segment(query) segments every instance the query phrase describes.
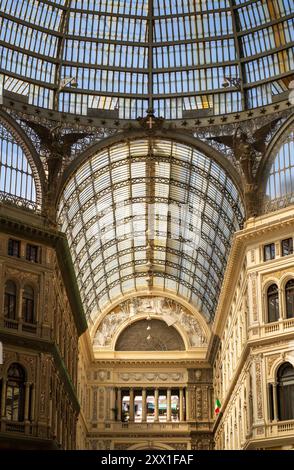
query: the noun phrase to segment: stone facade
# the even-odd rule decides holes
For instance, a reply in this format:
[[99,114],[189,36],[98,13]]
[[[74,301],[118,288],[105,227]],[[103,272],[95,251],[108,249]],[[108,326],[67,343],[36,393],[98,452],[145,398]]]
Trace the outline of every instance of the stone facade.
[[[220,339],[218,348],[213,360],[214,366],[214,390],[222,405],[221,412],[214,426],[216,449],[275,449],[290,448],[294,446],[294,420],[279,421],[276,398],[277,380],[277,373],[279,366],[286,362],[294,365],[294,318],[286,318],[285,295],[285,286],[287,281],[294,278],[294,255],[281,256],[281,240],[293,237],[294,229],[293,209],[289,208],[248,221],[244,230],[236,236],[223,286],[224,293],[220,301],[214,327],[215,333]],[[267,289],[272,283],[278,285],[278,305],[279,317],[277,321],[268,322]],[[264,245],[275,244],[275,255],[273,259],[264,261]],[[225,290],[230,285],[229,295],[225,295]]]
[[[74,286],[74,281],[62,265],[56,241],[48,240],[45,229],[40,230],[38,236],[29,233],[25,225],[22,231],[9,228],[4,224],[0,239],[0,337],[4,351],[4,364],[0,366],[1,394],[1,447],[84,449],[174,449],[178,450],[223,449],[270,449],[293,448],[294,420],[279,421],[277,399],[277,371],[283,363],[294,364],[294,319],[286,316],[285,285],[294,275],[294,254],[282,256],[281,241],[294,236],[294,213],[289,207],[273,214],[249,220],[243,230],[236,234],[228,264],[214,324],[210,328],[202,324],[198,313],[184,310],[181,321],[174,317],[173,322],[184,339],[186,349],[182,351],[115,351],[116,335],[115,331],[104,347],[97,347],[97,332],[111,316],[111,312],[107,313],[98,325],[84,332],[77,320],[81,312],[77,312],[68,286]],[[24,420],[17,423],[7,419],[5,408],[7,376],[10,364],[19,364],[26,370]],[[164,395],[168,406],[165,418],[161,419],[159,404],[155,406],[154,419],[150,420],[144,407],[139,421],[131,411],[126,421],[119,406],[125,396],[134,405],[138,396],[144,402],[151,395],[154,402]],[[17,289],[16,319],[4,317],[5,305],[5,285],[8,280],[14,281]],[[23,292],[27,283],[34,288],[35,321],[29,324],[23,320]],[[278,289],[279,320],[268,322],[267,289],[274,282]],[[186,315],[197,327],[199,339],[192,344],[183,325]],[[33,243],[39,247],[38,263],[26,260],[26,246]],[[8,241],[12,238],[20,241],[20,257],[8,255]],[[120,333],[134,322],[134,316],[128,313],[117,327]],[[275,255],[272,260],[264,261],[264,246],[274,243]],[[171,395],[176,395],[179,403],[178,416],[174,418],[171,403]],[[221,412],[216,418],[213,409],[216,397],[221,401]],[[162,319],[158,311],[152,311],[149,318]],[[147,317],[141,308],[137,315],[139,320]],[[123,309],[119,303],[115,316]]]
[[[9,233],[4,223],[0,238],[0,340],[3,346],[3,362],[0,366],[1,400],[1,447],[42,448],[53,448],[72,449],[76,448],[76,424],[80,406],[76,395],[79,333],[65,287],[55,248],[50,241],[46,243],[45,231],[40,230],[38,237],[26,232],[25,226],[21,232]],[[9,419],[7,410],[9,366],[16,363],[25,371],[24,400],[24,420],[17,423]],[[16,303],[13,313],[8,315],[5,303],[7,281],[13,282],[16,287],[15,295]],[[28,284],[33,290],[33,319],[27,322],[24,316],[25,288]],[[32,244],[37,247],[38,255],[35,261],[27,259],[27,246]],[[19,253],[14,255],[9,254],[8,244],[11,238],[19,243]],[[33,222],[39,222],[37,218]]]

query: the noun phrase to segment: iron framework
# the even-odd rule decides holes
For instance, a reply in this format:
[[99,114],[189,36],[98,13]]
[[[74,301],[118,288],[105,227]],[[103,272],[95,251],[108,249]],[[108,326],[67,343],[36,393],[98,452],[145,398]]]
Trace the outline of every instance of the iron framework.
[[60,227],[67,235],[79,285],[88,320],[94,322],[99,314],[121,295],[132,292],[156,289],[177,294],[190,302],[203,313],[208,322],[212,320],[219,292],[233,233],[242,227],[245,214],[241,198],[236,187],[226,172],[215,162],[188,145],[150,136],[144,138],[116,144],[102,149],[82,163],[65,184],[59,205],[58,216]]
[[[33,0],[2,0],[0,12],[0,87],[5,95],[13,95],[29,104],[66,113],[122,119],[133,119],[145,114],[146,109],[154,109],[155,115],[170,119],[178,119],[208,115],[233,113],[266,105],[276,100],[283,99],[293,75],[293,6],[291,0],[205,0],[200,2],[147,0]],[[240,87],[232,86],[224,87],[225,77],[239,81]],[[78,87],[70,87],[75,80]]]

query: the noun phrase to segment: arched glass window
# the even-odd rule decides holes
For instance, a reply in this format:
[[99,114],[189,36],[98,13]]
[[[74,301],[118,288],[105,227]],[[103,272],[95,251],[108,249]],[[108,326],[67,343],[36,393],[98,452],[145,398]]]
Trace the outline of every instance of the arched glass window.
[[12,421],[20,421],[20,422],[24,420],[25,386],[25,377],[26,375],[23,367],[16,363],[13,363],[10,367],[7,374],[6,399],[5,407],[6,413],[6,418]]
[[294,370],[293,366],[289,363],[285,363],[279,368],[278,373],[278,406],[279,420],[287,420],[294,419]]
[[14,282],[10,280],[8,280],[5,285],[5,289],[4,308],[4,316],[9,319],[15,320],[16,318],[16,307],[17,291],[16,286]]
[[37,198],[37,191],[32,168],[22,148],[16,141],[13,135],[8,131],[4,125],[0,122],[0,200],[6,200],[18,204],[27,206],[33,209],[37,208],[37,199],[39,199],[39,194]]
[[22,303],[22,317],[24,322],[29,323],[34,323],[35,319],[34,310],[34,290],[31,286],[27,285],[24,288],[23,292]]
[[268,316],[268,322],[273,322],[278,321],[279,317],[279,303],[278,288],[276,284],[272,284],[268,289],[267,292],[267,296]]
[[293,318],[294,316],[294,279],[292,279],[288,281],[285,287],[286,305],[286,317],[289,318]]
[[[294,201],[294,132],[291,132],[287,137],[287,138],[281,146],[273,162],[267,182],[266,193],[267,198],[271,201],[280,201],[279,205],[281,206],[289,204]],[[285,203],[281,203],[284,198]]]

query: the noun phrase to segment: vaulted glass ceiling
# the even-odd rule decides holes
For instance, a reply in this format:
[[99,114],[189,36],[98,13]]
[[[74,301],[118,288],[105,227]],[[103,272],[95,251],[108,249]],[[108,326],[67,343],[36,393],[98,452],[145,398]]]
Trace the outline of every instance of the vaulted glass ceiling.
[[119,297],[126,294],[156,290],[175,294],[185,299],[193,305],[210,321],[213,317],[218,298],[233,233],[240,228],[244,219],[244,209],[237,189],[231,179],[218,164],[187,145],[166,140],[149,138],[127,142],[121,142],[101,150],[85,161],[72,175],[65,185],[59,205],[58,216],[61,229],[67,236],[86,314],[90,323]]
[[293,69],[293,46],[294,36],[292,0],[60,0],[0,0],[0,81],[6,93],[14,93],[33,105],[77,114],[92,115],[104,111],[104,115],[130,119],[145,115],[147,108],[155,110],[155,114],[169,119],[195,116],[195,112],[210,114],[228,113],[265,105],[277,99],[285,98]]

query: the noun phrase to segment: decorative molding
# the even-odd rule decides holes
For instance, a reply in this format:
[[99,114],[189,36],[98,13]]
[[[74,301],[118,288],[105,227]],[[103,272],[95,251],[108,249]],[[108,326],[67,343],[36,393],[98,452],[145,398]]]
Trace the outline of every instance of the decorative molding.
[[256,396],[257,416],[258,420],[262,420],[264,418],[263,413],[263,406],[262,393],[263,389],[262,387],[261,366],[261,357],[262,356],[258,355],[254,357],[255,369],[255,376],[256,392]]
[[277,271],[272,271],[269,273],[264,274],[263,273],[262,278],[264,282],[268,280],[269,279],[273,279],[273,277],[277,278],[278,279],[282,278],[285,274],[294,274],[294,271],[293,266],[289,266],[288,268],[284,269],[280,269]]
[[215,316],[214,325],[214,332],[221,337],[227,314],[227,311],[233,295],[235,286],[238,281],[236,274],[242,263],[247,246],[253,242],[256,244],[264,241],[265,237],[270,233],[274,238],[277,232],[281,232],[286,229],[294,231],[293,207],[288,207],[272,214],[269,214],[250,219],[246,224],[244,229],[235,234],[222,285],[222,288]]
[[[19,220],[2,213],[0,216],[0,229],[2,232],[14,235],[18,235],[22,238],[26,237],[30,240],[33,240],[43,244],[48,245],[56,250],[58,265],[62,275],[63,281],[65,286],[78,333],[80,336],[87,328],[87,324],[74,270],[66,236],[60,232],[54,230],[47,227],[43,218],[34,215],[33,220],[21,220],[23,212],[17,209],[13,215],[19,216]],[[1,213],[3,208],[1,207]]]
[[281,357],[281,354],[277,353],[279,354],[273,354],[267,357],[267,375],[268,377],[271,376],[272,368],[273,365],[278,358]]
[[251,290],[251,297],[252,303],[249,302],[249,307],[251,304],[252,315],[253,321],[256,322],[257,320],[257,273],[255,272],[251,272],[253,273],[249,273],[249,281],[250,279],[251,288],[249,291]]
[[[79,413],[80,407],[79,402],[77,397],[76,390],[65,366],[59,350],[55,342],[46,340],[40,338],[36,338],[28,337],[17,335],[3,328],[0,328],[0,333],[1,339],[5,345],[9,345],[16,346],[23,348],[27,348],[35,352],[43,354],[47,353],[53,356],[56,369],[58,370],[62,378],[65,388],[69,395],[73,405],[74,409]],[[16,361],[18,361],[21,353],[16,353],[18,357],[16,357]],[[4,349],[5,357],[6,359],[6,353]]]
[[118,374],[118,378],[124,382],[138,383],[139,382],[178,382],[184,380],[184,372],[122,372]]
[[96,331],[93,342],[94,347],[111,349],[115,347],[113,343],[117,333],[123,325],[125,326],[139,318],[151,316],[165,321],[169,325],[178,325],[188,338],[191,348],[204,347],[207,343],[207,338],[203,329],[200,324],[192,314],[181,305],[173,300],[165,297],[154,297],[142,296],[123,302],[111,312],[103,318]]
[[[36,107],[32,105],[22,103],[10,97],[4,97],[4,102],[3,107],[8,113],[14,112],[21,117],[25,116],[28,118],[33,115],[41,122],[45,120],[56,122],[60,122],[83,126],[92,126],[100,128],[102,126],[108,129],[122,129],[127,128],[140,127],[140,123],[135,120],[120,120],[116,118],[92,117],[61,112],[54,110]],[[284,100],[277,103],[270,104],[252,109],[231,113],[206,117],[169,120],[164,120],[164,127],[168,129],[175,129],[187,131],[195,130],[201,127],[205,127],[214,128],[218,126],[231,125],[237,122],[256,120],[259,122],[262,117],[280,114],[282,116],[286,116],[291,113],[291,104],[288,100]]]

